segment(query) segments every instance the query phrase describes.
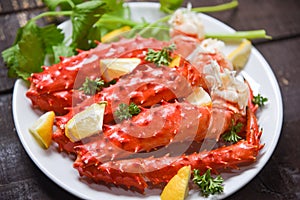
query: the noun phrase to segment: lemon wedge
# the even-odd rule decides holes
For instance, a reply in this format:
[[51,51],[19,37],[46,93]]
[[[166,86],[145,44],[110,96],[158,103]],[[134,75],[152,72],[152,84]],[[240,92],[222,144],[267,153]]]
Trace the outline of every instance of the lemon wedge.
[[39,142],[41,142],[45,148],[49,148],[50,145],[52,140],[53,127],[55,115],[56,114],[52,111],[48,111],[39,117],[35,123],[29,128],[29,130]]
[[212,105],[212,101],[211,98],[207,92],[201,87],[196,87],[198,88],[194,89],[193,93],[191,94],[187,97],[187,101],[194,105],[199,106],[210,106]]
[[102,131],[103,121],[106,103],[107,102],[101,102],[99,103],[95,103],[91,105],[81,112],[78,113],[71,118],[68,122],[65,127],[65,135],[73,142],[75,142],[95,134],[101,131]]
[[119,58],[113,59],[115,58],[109,59],[101,59],[100,62],[100,68],[104,81],[109,82],[114,79],[118,78],[132,71],[141,63],[141,59],[137,58]]
[[189,166],[185,166],[180,169],[179,169],[177,173],[169,182],[165,187],[162,192],[160,198],[161,196],[161,200],[183,200],[187,197],[189,188],[188,187],[188,183],[190,179],[191,171],[191,167]]
[[181,58],[180,56],[176,56],[171,62],[169,65],[169,67],[173,68],[177,66],[177,68],[180,64]]
[[132,28],[128,26],[123,26],[125,27],[122,27],[118,29],[116,29],[106,34],[101,38],[101,42],[106,43],[112,42],[115,39],[121,36],[126,32],[127,32]]
[[247,62],[251,53],[252,45],[252,44],[249,40],[245,39],[244,39],[240,45],[227,56],[230,61],[231,61],[235,70],[239,70],[243,69]]

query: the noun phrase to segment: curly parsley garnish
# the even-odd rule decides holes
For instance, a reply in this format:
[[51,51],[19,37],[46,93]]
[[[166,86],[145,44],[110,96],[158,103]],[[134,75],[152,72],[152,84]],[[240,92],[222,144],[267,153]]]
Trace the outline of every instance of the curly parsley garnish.
[[171,44],[170,46],[166,47],[165,47],[161,50],[160,51],[156,51],[152,49],[149,49],[146,55],[145,60],[151,62],[155,63],[156,65],[160,67],[162,65],[169,65],[172,60],[171,54],[175,49],[176,48],[175,44]]
[[209,169],[202,175],[200,175],[200,171],[198,169],[194,169],[194,175],[193,179],[192,179],[195,184],[198,185],[203,196],[208,197],[211,193],[211,195],[218,194],[222,193],[224,189],[222,185],[223,181],[224,181],[222,177],[219,175],[215,178],[214,179],[211,175],[210,169]]
[[268,101],[268,98],[266,98],[262,96],[259,94],[257,96],[253,96],[252,102],[256,105],[258,105],[260,107],[264,106],[264,103]]
[[85,91],[83,92],[87,95],[93,95],[97,92],[101,91],[102,89],[105,85],[104,81],[102,79],[98,78],[94,79],[96,80],[89,79],[91,78],[86,77],[85,81],[82,86],[82,87],[79,88],[79,90]]
[[235,123],[233,119],[232,121],[232,125],[231,130],[226,133],[222,136],[225,141],[235,143],[242,139],[237,133],[238,133],[242,130],[243,124],[240,122],[238,122],[235,126]]
[[114,113],[114,114],[118,119],[120,121],[126,120],[132,118],[133,115],[136,115],[140,113],[141,111],[139,107],[135,104],[134,103],[130,103],[129,107],[128,105],[124,103],[120,103],[122,104],[119,104],[118,108]]

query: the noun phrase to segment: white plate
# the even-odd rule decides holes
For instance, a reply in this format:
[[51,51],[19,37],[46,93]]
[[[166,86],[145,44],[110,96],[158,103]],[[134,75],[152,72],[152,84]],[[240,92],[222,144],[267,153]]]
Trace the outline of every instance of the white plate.
[[[27,153],[38,167],[51,179],[61,187],[73,194],[84,199],[108,199],[112,200],[117,199],[159,199],[158,191],[154,191],[155,195],[142,195],[114,187],[110,188],[101,185],[91,184],[81,181],[77,170],[72,167],[74,161],[66,155],[58,153],[54,144],[47,150],[42,149],[28,131],[28,129],[38,117],[40,113],[32,109],[30,100],[26,98],[25,94],[28,88],[22,80],[18,80],[15,84],[13,99],[13,112],[14,120],[18,135]],[[224,184],[225,186],[223,195],[211,196],[213,198],[224,198],[232,194],[241,188],[257,175],[269,159],[274,150],[281,132],[283,108],[281,96],[278,84],[270,67],[260,53],[254,47],[249,61],[243,73],[250,75],[260,87],[254,88],[269,99],[267,106],[259,113],[259,123],[264,129],[261,141],[266,145],[261,151],[256,162],[248,166],[243,168],[235,173],[223,174],[225,180]],[[130,3],[133,19],[140,19],[142,15],[147,21],[152,21],[163,15],[159,11],[159,4],[153,3]],[[202,19],[207,32],[211,33],[232,32],[234,30],[221,22],[206,15],[202,15]],[[188,199],[201,199],[198,191],[191,191]],[[225,50],[228,52],[233,48],[229,47]]]

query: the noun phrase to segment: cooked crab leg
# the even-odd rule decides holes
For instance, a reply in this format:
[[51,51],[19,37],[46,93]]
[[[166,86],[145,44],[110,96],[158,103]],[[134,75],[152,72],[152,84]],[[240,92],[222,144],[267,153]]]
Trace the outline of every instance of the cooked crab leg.
[[[138,115],[133,117],[132,120],[126,120],[119,124],[105,126],[103,132],[98,138],[94,137],[93,141],[88,143],[85,142],[81,145],[74,147],[77,153],[84,157],[84,162],[88,165],[105,162],[122,158],[125,155],[129,155],[133,153],[144,152],[148,152],[157,148],[167,146],[173,143],[187,141],[191,142],[194,141],[200,142],[205,138],[206,132],[209,125],[210,115],[210,107],[198,107],[186,102],[182,103],[177,103],[169,103],[149,109],[145,109]],[[95,163],[88,162],[94,156],[93,162]],[[85,160],[88,156],[89,158]],[[91,156],[84,155],[86,154]]]
[[[26,96],[32,100],[33,106],[46,111],[53,110],[59,114],[63,114],[67,113],[66,107],[70,107],[76,105],[72,101],[73,89],[79,88],[87,77],[94,79],[95,78],[101,78],[100,67],[100,59],[107,58],[116,58],[125,52],[136,49],[162,47],[168,45],[168,43],[153,39],[146,39],[139,37],[131,39],[122,39],[118,42],[107,44],[100,44],[95,48],[88,51],[80,51],[78,55],[67,58],[61,58],[61,62],[49,67],[43,66],[43,72],[32,74],[29,80],[31,84]],[[84,95],[82,95],[82,100],[85,100]]]
[[259,151],[263,146],[258,142],[261,135],[261,131],[258,128],[256,117],[252,111],[248,108],[247,113],[247,124],[246,139],[240,141],[233,145],[221,147],[210,151],[205,151],[188,155],[184,155],[176,157],[170,157],[167,155],[163,157],[155,158],[152,157],[148,158],[138,158],[107,162],[100,165],[96,164],[86,166],[79,154],[73,166],[78,169],[81,175],[91,178],[95,181],[103,181],[106,183],[112,183],[116,185],[123,185],[129,187],[127,188],[133,187],[142,192],[147,188],[149,183],[155,185],[168,182],[177,172],[182,166],[191,165],[192,169],[199,169],[203,172],[211,168],[214,172],[228,168],[237,168],[238,165],[255,161],[257,155]]

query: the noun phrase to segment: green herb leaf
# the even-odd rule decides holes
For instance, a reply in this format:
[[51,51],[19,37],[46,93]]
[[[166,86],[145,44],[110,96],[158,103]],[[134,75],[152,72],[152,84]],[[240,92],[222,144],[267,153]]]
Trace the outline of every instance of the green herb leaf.
[[25,80],[29,77],[32,72],[37,72],[41,71],[41,66],[44,62],[45,54],[40,52],[44,52],[44,47],[42,39],[40,37],[40,30],[34,22],[28,22],[24,27],[19,30],[16,40],[15,45],[9,48],[2,52],[3,59],[7,63],[8,71],[9,69],[8,75],[11,77],[20,77]]
[[235,126],[235,123],[233,119],[232,122],[231,130],[226,133],[222,136],[225,141],[235,143],[242,139],[237,133],[238,133],[242,130],[243,124],[240,122],[238,122]]
[[267,100],[269,99],[262,96],[259,94],[257,96],[253,96],[252,102],[260,107],[264,106],[265,102],[269,101]]
[[132,103],[128,106],[128,105],[124,103],[120,103],[117,110],[114,113],[114,114],[120,122],[121,121],[126,120],[132,118],[133,115],[136,115],[140,113],[141,111],[140,109],[136,104]]
[[84,91],[85,94],[90,95],[94,95],[96,92],[101,91],[105,84],[104,85],[104,81],[99,78],[94,79],[96,80],[89,79],[91,78],[86,77],[85,81],[82,86],[78,89]]
[[55,10],[55,9],[59,4],[66,3],[69,1],[67,0],[43,0],[43,1],[49,9],[50,10]]
[[182,5],[183,1],[184,0],[160,0],[160,5],[161,5],[160,9],[165,12],[168,13],[172,13],[173,11],[177,9]]
[[169,65],[172,60],[171,55],[171,54],[175,49],[176,48],[175,44],[171,44],[170,46],[166,47],[165,47],[161,50],[160,51],[156,51],[152,49],[149,49],[146,55],[145,60],[151,62],[155,63],[158,66],[165,65],[165,66]]
[[209,169],[202,175],[200,175],[200,171],[196,169],[195,168],[194,173],[193,182],[197,185],[198,185],[203,196],[207,197],[210,195],[218,194],[222,193],[224,189],[222,185],[223,181],[224,181],[222,177],[219,175],[215,178],[214,179],[211,175],[210,169]]
[[43,0],[43,1],[49,9],[50,10],[55,10],[59,5],[59,9],[63,11],[67,10],[71,10],[73,6],[74,7],[76,5],[84,2],[84,0]]
[[104,13],[108,11],[108,7],[107,7],[105,2],[101,1],[89,1],[77,5],[74,7],[73,12],[71,19],[73,27],[72,42],[72,46],[81,49],[86,50],[90,48],[90,44],[95,40],[99,40],[100,38],[100,34],[99,36],[95,38],[95,36],[91,37],[92,34],[89,32],[94,31],[93,27],[94,25]]
[[66,46],[63,44],[59,44],[61,45],[54,46],[52,47],[54,55],[54,63],[56,63],[60,62],[60,57],[69,57],[73,55],[74,55],[74,53],[73,48],[69,47],[70,46]]
[[48,53],[53,54],[53,50],[52,46],[58,45],[62,43],[64,39],[64,34],[63,34],[61,29],[57,28],[54,24],[50,25],[40,28],[40,35],[43,41],[43,44],[45,48],[47,54]]
[[2,53],[3,58],[6,63],[9,70],[8,75],[11,77],[20,77],[25,80],[29,77],[31,73],[35,72],[39,72],[42,70],[41,67],[44,63],[45,55],[48,54],[53,54],[52,46],[62,43],[64,37],[60,29],[53,25],[43,27],[43,28],[38,27],[34,21],[29,21],[26,25],[19,30],[16,38],[15,45],[4,51]]
[[132,115],[136,115],[140,113],[141,112],[140,108],[136,105],[137,104],[131,103],[128,108],[129,109],[129,113]]

